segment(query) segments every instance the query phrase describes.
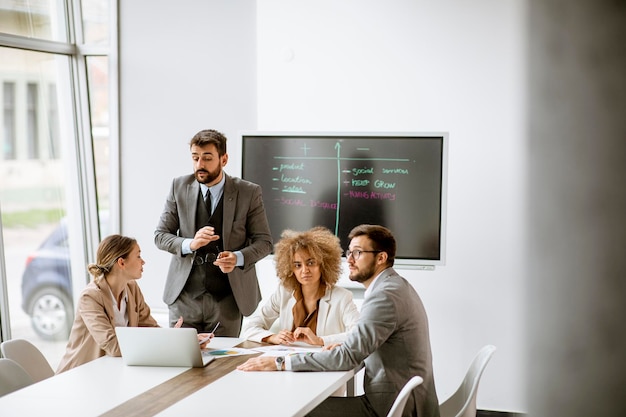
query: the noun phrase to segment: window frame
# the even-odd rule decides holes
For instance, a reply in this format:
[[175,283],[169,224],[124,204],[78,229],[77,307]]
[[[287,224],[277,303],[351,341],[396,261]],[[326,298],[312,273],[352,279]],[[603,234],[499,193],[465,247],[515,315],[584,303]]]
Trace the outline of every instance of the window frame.
[[[98,207],[95,160],[89,100],[89,88],[87,72],[87,58],[95,56],[104,56],[108,58],[109,105],[110,179],[109,230],[115,231],[120,229],[119,137],[119,93],[117,24],[118,20],[118,0],[109,0],[109,45],[88,45],[83,42],[83,20],[80,0],[67,0],[64,4],[65,17],[68,42],[53,41],[4,33],[0,33],[0,47],[16,48],[22,50],[66,56],[69,60],[70,96],[75,117],[73,129],[76,140],[73,155],[75,166],[72,170],[78,174],[78,196],[75,205],[80,226],[81,241],[77,242],[83,252],[79,259],[90,259],[95,252],[101,238]],[[4,243],[2,237],[2,225],[0,221],[0,275],[3,280],[0,283],[0,341],[11,338],[10,321],[1,318],[9,316],[9,307],[6,292],[6,280]],[[74,279],[72,289],[74,302],[86,284],[81,279]],[[85,265],[73,260],[71,267],[73,276],[84,276]],[[47,151],[38,144],[38,158],[53,158],[53,148]],[[45,85],[38,85],[40,93],[48,87]]]

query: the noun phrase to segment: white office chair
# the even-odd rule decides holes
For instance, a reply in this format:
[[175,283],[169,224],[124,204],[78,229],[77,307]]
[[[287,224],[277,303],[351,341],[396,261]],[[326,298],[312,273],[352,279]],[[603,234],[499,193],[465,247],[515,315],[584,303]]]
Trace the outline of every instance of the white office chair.
[[4,395],[12,392],[32,384],[34,382],[25,370],[17,363],[7,358],[0,358],[0,397]]
[[488,362],[496,349],[494,345],[486,345],[477,354],[471,364],[461,384],[454,393],[440,405],[440,417],[476,417],[476,401],[478,386],[483,372]]
[[35,383],[56,374],[46,359],[38,348],[28,341],[23,339],[13,339],[3,342],[0,346],[0,350],[3,357],[13,360],[26,370]]
[[399,393],[394,402],[387,416],[388,417],[401,417],[405,407],[407,401],[413,389],[422,383],[423,381],[422,377],[414,376],[408,381]]

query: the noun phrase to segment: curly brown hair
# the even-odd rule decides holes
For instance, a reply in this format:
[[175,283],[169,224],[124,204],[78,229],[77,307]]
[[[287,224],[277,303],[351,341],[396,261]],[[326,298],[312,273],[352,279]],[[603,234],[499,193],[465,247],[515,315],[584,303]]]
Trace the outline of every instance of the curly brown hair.
[[294,256],[297,251],[304,250],[308,252],[310,257],[319,265],[321,273],[321,281],[328,288],[332,288],[338,280],[342,271],[342,250],[339,238],[328,229],[324,227],[318,226],[303,232],[295,231],[287,229],[282,232],[280,241],[275,245],[274,256],[276,271],[282,285],[288,289],[295,290],[300,284],[297,280],[293,271],[294,267]]

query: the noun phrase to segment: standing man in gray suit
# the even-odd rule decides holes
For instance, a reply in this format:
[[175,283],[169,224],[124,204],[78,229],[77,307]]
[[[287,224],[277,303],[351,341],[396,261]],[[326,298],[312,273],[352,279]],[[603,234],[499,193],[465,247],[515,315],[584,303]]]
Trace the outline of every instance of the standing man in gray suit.
[[353,397],[329,397],[311,412],[309,416],[386,416],[399,392],[409,379],[417,374],[425,381],[415,389],[407,402],[403,416],[439,417],[439,405],[434,383],[428,321],[422,302],[411,284],[393,270],[396,248],[395,238],[387,228],[375,225],[359,225],[349,233],[350,245],[346,254],[350,272],[349,279],[362,283],[366,289],[359,320],[344,342],[328,350],[307,355],[295,355],[284,357],[259,357],[250,359],[237,368],[246,371],[275,371],[280,370],[303,371],[328,371],[352,369],[365,362],[364,395]]
[[256,308],[261,298],[255,267],[256,262],[272,252],[272,239],[262,199],[262,191],[259,185],[227,175],[223,170],[228,161],[225,136],[216,130],[202,130],[191,139],[190,148],[195,173],[174,178],[155,232],[155,243],[158,248],[172,254],[164,291],[163,299],[169,308],[169,318],[171,327],[182,315],[184,322],[182,327],[194,327],[200,332],[210,332],[220,323],[215,332],[216,336],[239,337],[243,315],[250,315]]

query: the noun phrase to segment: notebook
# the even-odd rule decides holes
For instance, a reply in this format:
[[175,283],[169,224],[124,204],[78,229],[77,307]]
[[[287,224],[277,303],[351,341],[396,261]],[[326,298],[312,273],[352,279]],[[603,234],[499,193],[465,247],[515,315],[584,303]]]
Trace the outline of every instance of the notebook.
[[203,367],[212,361],[215,357],[200,349],[196,329],[192,328],[135,327],[116,327],[116,333],[122,356],[123,361],[126,365],[155,366]]

